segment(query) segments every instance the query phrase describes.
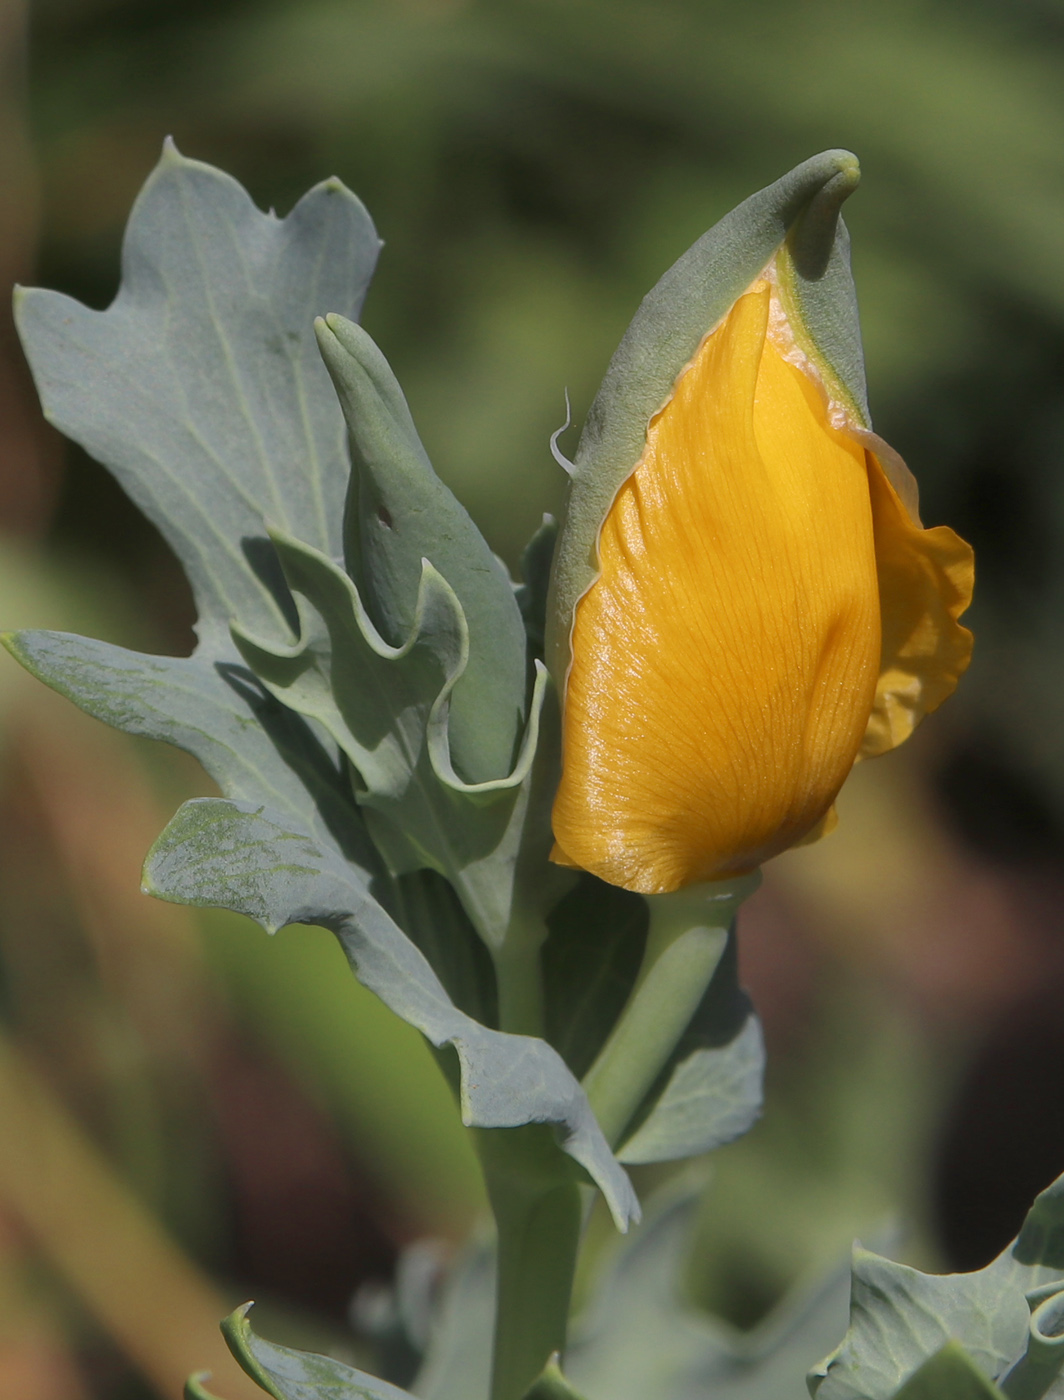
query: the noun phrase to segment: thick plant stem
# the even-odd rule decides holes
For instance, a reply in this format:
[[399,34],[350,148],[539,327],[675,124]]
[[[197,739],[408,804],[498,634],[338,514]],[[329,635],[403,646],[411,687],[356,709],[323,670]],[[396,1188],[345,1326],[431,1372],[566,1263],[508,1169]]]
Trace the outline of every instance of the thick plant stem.
[[543,998],[540,953],[546,927],[538,924],[535,929],[511,930],[502,946],[493,951],[499,1003],[499,1028],[510,1033],[541,1036],[543,1031]]
[[760,884],[760,872],[727,881],[692,887],[671,894],[648,896],[650,924],[645,955],[636,984],[612,1033],[584,1080],[584,1086],[601,1127],[611,1145],[617,1145],[638,1108],[677,1045],[716,971],[738,906]]
[[581,1201],[577,1182],[549,1127],[539,1124],[510,1129],[479,1130],[475,1135],[498,1232],[498,1272],[491,1400],[522,1400],[554,1352],[564,1350],[573,1279],[582,1221]]

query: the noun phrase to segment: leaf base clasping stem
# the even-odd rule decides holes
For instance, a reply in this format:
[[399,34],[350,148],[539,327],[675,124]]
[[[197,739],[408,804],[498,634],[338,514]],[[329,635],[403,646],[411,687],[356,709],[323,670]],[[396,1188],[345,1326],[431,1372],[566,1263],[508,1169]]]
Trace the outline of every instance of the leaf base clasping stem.
[[670,894],[645,896],[650,910],[650,923],[645,953],[637,980],[622,1014],[583,1082],[596,1117],[612,1147],[618,1144],[643,1100],[672,1055],[710,983],[720,961],[737,908],[761,884],[760,870],[731,880],[691,886]]

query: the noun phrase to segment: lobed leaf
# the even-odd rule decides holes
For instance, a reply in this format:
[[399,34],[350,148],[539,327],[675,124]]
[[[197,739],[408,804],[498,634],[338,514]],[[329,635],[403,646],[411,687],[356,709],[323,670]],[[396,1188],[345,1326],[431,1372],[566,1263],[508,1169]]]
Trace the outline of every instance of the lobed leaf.
[[59,632],[25,631],[2,638],[9,651],[26,669],[91,715],[126,732],[171,743],[195,756],[226,795],[235,799],[266,805],[297,827],[303,826],[369,874],[383,870],[382,864],[368,837],[337,747],[293,711],[278,703],[239,659],[210,662],[201,649],[190,659],[138,653],[93,639]]
[[560,1147],[586,1170],[602,1191],[620,1229],[639,1216],[639,1206],[630,1182],[610,1151],[581,1088],[555,1050],[539,1039],[502,1033],[483,1026],[456,1008],[425,957],[375,898],[364,874],[302,833],[292,831],[274,814],[246,803],[201,798],[184,805],[152,848],[145,867],[145,889],[157,896],[180,903],[223,907],[251,916],[270,932],[289,923],[314,923],[334,930],[360,980],[435,1046],[452,1046],[460,1063],[462,1120],[471,1127],[506,1128],[537,1122],[557,1125]]
[[382,246],[363,204],[335,178],[313,188],[283,220],[260,212],[237,181],[208,165],[186,159],[169,143],[134,205],[123,244],[121,288],[110,308],[96,312],[57,292],[29,288],[16,293],[17,323],[47,418],[107,467],[169,541],[190,579],[199,611],[199,634],[215,655],[229,652],[228,623],[235,618],[251,629],[269,629],[291,610],[263,521],[265,517],[333,557],[341,553],[341,521],[349,473],[344,423],[313,335],[313,316],[330,309],[357,317]]
[[[1064,1289],[1064,1175],[1038,1196],[1016,1240],[984,1269],[966,1274],[929,1275],[859,1248],[855,1249],[852,1270],[850,1328],[842,1344],[810,1373],[810,1390],[817,1400],[891,1400],[899,1389],[951,1340],[957,1341],[984,1375],[998,1381],[1025,1356],[1030,1336],[1031,1304]],[[1064,1379],[1056,1378],[1041,1392],[1052,1400],[1064,1399]]]
[[458,595],[428,560],[423,560],[417,598],[408,633],[394,646],[383,638],[367,612],[356,584],[325,555],[276,531],[273,536],[287,579],[297,599],[300,635],[293,641],[265,641],[234,625],[233,636],[244,657],[268,689],[287,706],[321,724],[348,757],[359,780],[358,798],[377,844],[395,876],[429,867],[450,879],[480,934],[493,949],[506,939],[518,914],[517,882],[532,846],[538,859],[532,907],[561,883],[544,868],[549,847],[549,816],[529,816],[550,802],[556,780],[557,753],[549,733],[539,734],[548,676],[539,663],[530,716],[514,768],[501,777],[470,785],[455,773],[451,760],[452,689],[466,671],[470,637]]

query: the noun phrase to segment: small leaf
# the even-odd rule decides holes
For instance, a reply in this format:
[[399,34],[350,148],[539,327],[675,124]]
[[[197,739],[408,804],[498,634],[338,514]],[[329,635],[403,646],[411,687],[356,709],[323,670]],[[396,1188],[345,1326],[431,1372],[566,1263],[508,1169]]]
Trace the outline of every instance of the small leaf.
[[737,1138],[749,1130],[760,1116],[765,1059],[763,1038],[757,1017],[750,1015],[736,1039],[722,1048],[696,1050],[676,1065],[667,1084],[647,1118],[618,1150],[618,1159],[629,1165],[674,1160],[707,1152]]
[[1001,1391],[987,1375],[976,1366],[962,1346],[951,1341],[920,1367],[895,1395],[894,1400],[1005,1400]]
[[251,1379],[276,1400],[412,1400],[408,1392],[329,1357],[313,1353],[299,1351],[265,1341],[252,1331],[246,1316],[253,1304],[248,1303],[234,1311],[222,1324],[223,1335],[235,1358]]
[[480,936],[496,950],[512,932],[518,911],[517,885],[536,853],[535,880],[525,882],[532,909],[558,896],[564,878],[545,865],[550,842],[547,810],[556,782],[557,756],[549,721],[540,742],[541,719],[547,699],[547,674],[540,664],[520,755],[508,775],[476,784],[465,783],[451,765],[451,689],[466,669],[469,636],[457,594],[432,565],[425,560],[409,633],[395,646],[379,634],[353,582],[330,558],[276,531],[272,536],[297,602],[301,635],[294,641],[272,641],[254,637],[235,625],[232,634],[244,657],[268,689],[287,706],[321,724],[343,750],[359,776],[358,795],[373,837],[395,876],[430,867],[451,881]]
[[245,660],[272,693],[288,707],[321,723],[345,752],[359,774],[364,801],[372,805],[406,804],[417,773],[424,768],[430,712],[464,668],[467,652],[466,622],[453,590],[431,564],[424,565],[409,631],[395,647],[382,638],[366,611],[356,588],[346,574],[321,552],[276,531],[272,537],[299,604],[299,636],[293,641],[269,640],[234,625],[233,636]]
[[469,627],[468,663],[452,697],[451,742],[457,768],[466,781],[479,782],[505,776],[511,769],[526,713],[527,667],[524,630],[510,580],[463,507],[434,472],[415,429],[404,396],[384,356],[365,331],[342,316],[330,315],[316,325],[322,356],[334,382],[349,427],[354,464],[345,522],[345,563],[387,640],[399,644],[413,627],[423,560],[429,560],[454,590]]
[[292,831],[264,808],[213,799],[186,802],[151,850],[145,868],[145,888],[160,897],[187,904],[223,907],[249,915],[270,931],[289,923],[314,923],[335,931],[359,979],[436,1047],[452,1045],[460,1063],[462,1117],[468,1126],[515,1127],[538,1122],[558,1125],[559,1146],[584,1168],[601,1189],[620,1229],[639,1216],[638,1203],[628,1178],[611,1153],[580,1086],[554,1050],[537,1038],[506,1034],[483,1027],[455,1007],[426,959],[375,899],[366,875],[302,833]]

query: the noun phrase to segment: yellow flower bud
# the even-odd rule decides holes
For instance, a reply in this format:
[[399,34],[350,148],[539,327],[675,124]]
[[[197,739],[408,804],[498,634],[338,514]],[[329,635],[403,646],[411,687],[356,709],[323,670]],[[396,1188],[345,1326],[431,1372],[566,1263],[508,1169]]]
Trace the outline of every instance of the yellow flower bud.
[[637,892],[658,893],[743,873],[830,825],[835,797],[856,758],[892,749],[953,690],[970,657],[971,634],[956,621],[971,600],[972,550],[948,528],[922,529],[915,514],[915,489],[904,463],[837,401],[789,326],[772,266],[735,303],[677,377],[671,397],[649,422],[643,453],[612,501],[598,535],[598,576],[576,604],[563,702],[563,773],[554,808],[555,859]]

